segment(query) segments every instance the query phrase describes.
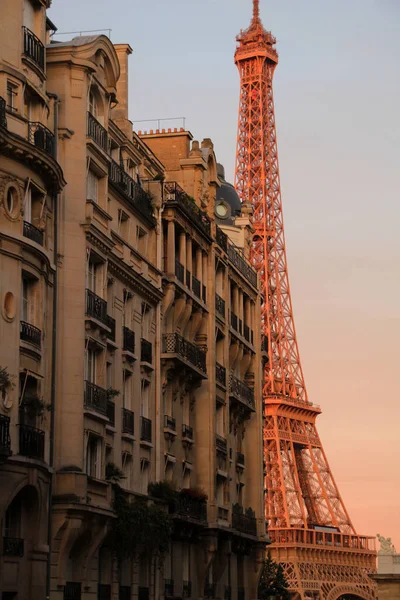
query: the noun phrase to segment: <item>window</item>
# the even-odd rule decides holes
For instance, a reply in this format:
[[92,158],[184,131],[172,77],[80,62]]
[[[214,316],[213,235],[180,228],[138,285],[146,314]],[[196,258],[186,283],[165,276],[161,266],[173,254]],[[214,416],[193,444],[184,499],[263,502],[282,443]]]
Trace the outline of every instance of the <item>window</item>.
[[131,373],[128,371],[124,370],[123,373],[123,408],[129,409],[130,411],[131,407],[131,400],[132,384],[132,380]]
[[90,200],[97,203],[98,201],[98,185],[99,179],[95,174],[93,171],[89,170],[88,172],[87,179],[87,200]]
[[131,454],[127,452],[123,452],[122,455],[122,469],[124,476],[124,487],[128,489],[130,489],[131,483],[131,476],[133,460],[132,458],[132,454]]
[[129,234],[129,217],[122,209],[118,209],[118,233],[125,239],[127,239]]
[[96,383],[96,353],[92,348],[88,348],[86,352],[85,375],[85,380],[91,383]]
[[86,288],[97,294],[98,284],[99,284],[98,279],[99,263],[95,262],[91,257],[88,262],[87,275]]
[[216,433],[224,438],[225,434],[225,410],[224,405],[218,404],[217,403],[216,412]]
[[6,96],[7,108],[13,112],[17,112],[17,102],[18,90],[18,86],[13,83],[9,81],[7,83],[7,92]]
[[137,233],[136,240],[137,248],[140,253],[145,256],[147,255],[147,232],[139,226],[137,226]]
[[148,493],[149,476],[149,472],[150,462],[148,459],[144,457],[140,459],[140,477],[141,493],[146,494]]
[[148,380],[142,379],[141,391],[141,395],[140,416],[147,418],[148,418],[149,408],[149,396],[150,384]]
[[94,91],[90,91],[89,96],[89,111],[93,116],[97,118],[97,104],[95,96],[93,92]]
[[6,204],[6,208],[7,212],[12,216],[18,204],[18,194],[17,189],[11,186],[7,189]]
[[101,462],[102,440],[101,438],[92,434],[89,434],[87,443],[86,462],[86,473],[91,477],[99,479],[101,476]]
[[20,320],[28,323],[29,313],[28,309],[29,307],[29,301],[30,281],[25,277],[22,278],[21,293],[21,315]]
[[141,335],[144,339],[149,340],[151,326],[152,320],[152,308],[144,301],[141,306]]

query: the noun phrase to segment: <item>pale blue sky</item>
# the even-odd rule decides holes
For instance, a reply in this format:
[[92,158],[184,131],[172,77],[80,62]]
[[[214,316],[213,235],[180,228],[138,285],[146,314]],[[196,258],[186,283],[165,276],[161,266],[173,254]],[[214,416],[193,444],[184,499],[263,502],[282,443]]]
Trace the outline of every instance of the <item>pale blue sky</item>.
[[[318,427],[341,492],[357,527],[364,533],[392,536],[400,549],[400,483],[397,471],[400,460],[400,370],[399,365],[400,311],[399,241],[400,203],[399,161],[400,157],[400,0],[260,0],[263,24],[277,36],[280,60],[275,77],[275,100],[288,256],[298,337],[310,399],[324,407]],[[251,0],[54,0],[49,14],[61,31],[103,28],[112,28],[112,42],[127,42],[134,48],[130,72],[130,115],[132,120],[186,116],[186,125],[197,138],[212,137],[219,162],[225,165],[228,177],[233,177],[239,86],[238,76],[233,61],[236,34],[250,23]]]

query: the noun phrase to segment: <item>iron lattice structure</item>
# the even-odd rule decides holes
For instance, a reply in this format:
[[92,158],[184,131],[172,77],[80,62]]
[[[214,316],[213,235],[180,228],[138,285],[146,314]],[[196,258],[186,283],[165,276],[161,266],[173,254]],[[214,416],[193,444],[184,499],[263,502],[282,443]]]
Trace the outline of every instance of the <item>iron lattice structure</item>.
[[259,13],[259,0],[253,0],[253,17],[250,27],[238,35],[235,59],[241,81],[236,160],[235,185],[242,202],[252,206],[253,242],[251,252],[252,263],[260,274],[263,296],[262,323],[266,355],[263,390],[264,408],[265,505],[273,558],[282,564],[294,598],[332,600],[342,597],[356,596],[369,600],[375,600],[374,585],[367,575],[375,570],[374,539],[357,535],[342,500],[330,470],[315,424],[320,408],[308,400],[297,344],[287,267],[281,196],[273,94],[273,76],[278,60],[275,37],[262,26]]

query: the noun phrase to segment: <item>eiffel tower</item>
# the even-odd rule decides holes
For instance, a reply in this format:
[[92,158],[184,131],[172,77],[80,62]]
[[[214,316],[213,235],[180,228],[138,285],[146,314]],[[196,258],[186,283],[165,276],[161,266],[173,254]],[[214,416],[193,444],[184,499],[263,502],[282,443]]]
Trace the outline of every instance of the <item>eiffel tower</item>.
[[357,535],[333,477],[316,428],[316,419],[322,409],[308,400],[299,354],[294,323],[286,257],[273,96],[273,75],[278,62],[275,37],[261,25],[258,0],[253,0],[253,15],[250,27],[238,35],[235,58],[241,81],[236,158],[235,185],[243,203],[251,204],[253,208],[252,222],[254,229],[251,257],[254,266],[260,274],[263,294],[262,322],[264,337],[265,362],[263,394],[264,408],[265,511],[272,543],[270,549],[273,559],[282,565],[294,600],[329,600],[362,598],[366,600],[375,600],[375,588],[367,574],[375,570],[375,539]]

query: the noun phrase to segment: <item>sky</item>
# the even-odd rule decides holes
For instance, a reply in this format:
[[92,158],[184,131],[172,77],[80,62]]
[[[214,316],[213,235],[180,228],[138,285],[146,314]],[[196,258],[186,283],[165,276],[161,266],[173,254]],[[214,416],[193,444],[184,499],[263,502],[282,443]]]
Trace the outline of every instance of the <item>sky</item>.
[[[299,346],[310,400],[322,406],[323,411],[316,424],[337,484],[357,531],[362,534],[391,536],[400,553],[400,274],[400,235],[400,159],[400,0],[259,0],[263,25],[276,36],[279,61],[274,80],[275,106],[289,272]],[[130,116],[137,129],[156,128],[156,123],[138,123],[143,120],[185,117],[187,127],[197,139],[212,137],[218,161],[225,165],[228,180],[233,178],[239,89],[239,79],[233,60],[236,34],[250,24],[251,0],[74,0],[54,0],[49,15],[61,32],[110,28],[113,43],[129,43],[134,51],[130,59]],[[182,126],[180,120],[162,123],[164,127]],[[73,37],[60,35],[56,39],[63,40]]]

